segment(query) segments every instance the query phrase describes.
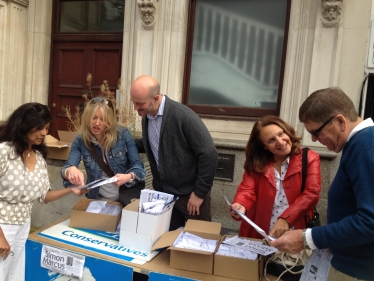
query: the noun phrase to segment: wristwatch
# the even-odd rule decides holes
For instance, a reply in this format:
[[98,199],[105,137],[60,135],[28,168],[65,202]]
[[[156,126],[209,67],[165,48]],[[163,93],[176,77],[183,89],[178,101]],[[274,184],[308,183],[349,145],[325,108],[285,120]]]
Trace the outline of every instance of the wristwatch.
[[305,249],[310,250],[311,250],[311,249],[307,242],[306,237],[306,230],[305,228],[302,232],[302,236],[304,247]]

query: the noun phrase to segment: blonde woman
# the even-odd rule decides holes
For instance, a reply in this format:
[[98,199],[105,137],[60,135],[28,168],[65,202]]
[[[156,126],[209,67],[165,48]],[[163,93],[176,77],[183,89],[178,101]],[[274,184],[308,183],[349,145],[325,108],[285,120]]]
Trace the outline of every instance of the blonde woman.
[[[80,183],[84,181],[84,175],[77,167],[82,159],[87,175],[87,183],[100,179],[113,176],[117,178],[116,182],[110,183],[90,190],[86,196],[91,199],[100,199],[114,201],[120,201],[123,205],[127,205],[134,198],[139,198],[140,194],[140,190],[145,186],[137,183],[144,182],[146,172],[131,134],[128,129],[118,125],[114,106],[111,101],[101,97],[97,97],[88,102],[82,115],[81,134],[76,137],[72,144],[69,157],[61,171],[61,175],[64,180],[64,186]],[[103,161],[108,167],[113,175],[108,175],[102,168],[94,157],[94,153],[98,154]]]

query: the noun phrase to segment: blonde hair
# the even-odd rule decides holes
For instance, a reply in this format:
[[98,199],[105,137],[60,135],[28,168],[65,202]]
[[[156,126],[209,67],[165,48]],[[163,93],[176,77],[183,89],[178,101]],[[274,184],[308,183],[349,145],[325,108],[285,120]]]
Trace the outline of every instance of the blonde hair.
[[[87,149],[91,150],[93,144],[98,143],[95,138],[91,131],[91,124],[95,114],[98,109],[101,111],[103,117],[103,121],[106,126],[104,132],[104,136],[102,142],[102,147],[105,151],[110,149],[115,141],[117,140],[117,132],[118,128],[117,124],[117,120],[115,112],[113,105],[110,100],[105,99],[103,102],[99,102],[98,103],[93,100],[87,103],[83,112],[81,120],[81,133],[83,141]],[[109,103],[104,102],[105,101]]]

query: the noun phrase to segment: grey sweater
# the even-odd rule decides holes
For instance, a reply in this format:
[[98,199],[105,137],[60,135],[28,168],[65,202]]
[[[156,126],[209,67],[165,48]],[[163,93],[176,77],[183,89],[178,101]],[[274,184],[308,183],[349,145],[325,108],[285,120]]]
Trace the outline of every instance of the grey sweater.
[[217,151],[210,134],[206,127],[198,115],[186,106],[180,103],[176,102],[165,96],[165,104],[160,133],[160,139],[158,152],[159,166],[159,170],[158,168],[148,141],[148,120],[147,116],[143,116],[142,121],[142,139],[135,140],[139,151],[140,152],[145,152],[149,160],[153,178],[153,188],[158,191],[169,193],[175,195],[183,195],[188,194],[194,191],[197,197],[203,198],[210,191],[213,184],[217,161]]

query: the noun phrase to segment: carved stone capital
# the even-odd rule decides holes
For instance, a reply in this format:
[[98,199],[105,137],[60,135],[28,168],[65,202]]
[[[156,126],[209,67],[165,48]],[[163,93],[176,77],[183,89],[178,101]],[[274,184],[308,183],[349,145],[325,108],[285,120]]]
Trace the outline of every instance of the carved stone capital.
[[341,13],[341,8],[343,0],[322,0],[321,5],[322,3],[322,21],[324,25],[324,26],[329,27],[327,26],[332,26],[339,21]]
[[142,24],[145,30],[146,29],[153,29],[155,22],[155,17],[156,9],[153,3],[155,1],[151,0],[137,0],[138,7],[140,8],[141,18]]

